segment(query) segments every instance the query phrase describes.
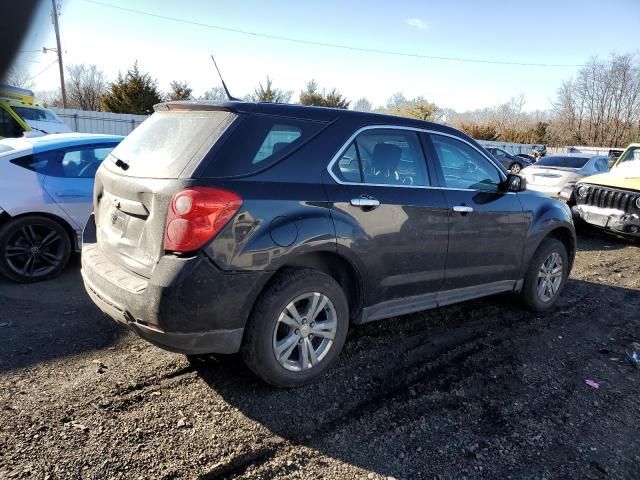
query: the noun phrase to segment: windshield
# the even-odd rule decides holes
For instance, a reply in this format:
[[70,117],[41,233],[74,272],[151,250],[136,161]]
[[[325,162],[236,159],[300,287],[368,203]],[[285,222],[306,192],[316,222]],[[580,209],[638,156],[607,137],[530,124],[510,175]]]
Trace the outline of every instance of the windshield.
[[564,168],[573,168],[578,169],[583,167],[589,160],[589,158],[581,157],[557,156],[546,156],[537,161],[535,165],[538,166],[559,167]]
[[196,155],[201,160],[237,115],[226,111],[165,111],[154,113],[122,141],[112,152],[112,156],[125,162],[129,166],[123,173],[130,176],[157,178],[177,178]]
[[24,107],[11,107],[14,112],[19,116],[26,121],[39,121],[57,123],[62,123],[59,117],[56,116],[55,113],[49,110],[43,109]]
[[617,165],[619,165],[623,163],[623,162],[634,161],[640,160],[640,147],[629,147],[623,155],[619,160]]

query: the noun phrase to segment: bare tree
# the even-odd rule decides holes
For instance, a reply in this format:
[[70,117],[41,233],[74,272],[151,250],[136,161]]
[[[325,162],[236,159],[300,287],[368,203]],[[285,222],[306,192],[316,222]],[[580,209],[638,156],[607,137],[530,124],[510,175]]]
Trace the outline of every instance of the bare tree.
[[640,131],[640,63],[637,54],[614,55],[605,62],[594,57],[579,71],[575,78],[564,81],[558,91],[554,108],[555,118],[551,128],[566,143],[606,146],[624,146],[635,139]]
[[204,93],[200,98],[201,100],[222,101],[229,100],[223,87],[219,86],[218,87],[214,87],[204,92]]
[[14,65],[10,67],[3,79],[3,83],[13,86],[21,88],[31,89],[35,86],[29,75],[27,71],[19,68]]
[[96,65],[87,65],[80,64],[76,65],[69,65],[67,68],[67,79],[65,83],[66,87],[69,108],[77,108],[83,110],[98,111],[102,108],[100,102],[107,89],[107,83],[103,72],[99,70]]
[[352,108],[353,110],[357,111],[368,112],[372,111],[372,104],[367,98],[363,97],[354,102]]
[[40,91],[36,91],[35,94],[36,101],[43,106],[47,108],[51,107],[55,107],[62,108],[63,104],[62,99],[60,88],[56,90]]

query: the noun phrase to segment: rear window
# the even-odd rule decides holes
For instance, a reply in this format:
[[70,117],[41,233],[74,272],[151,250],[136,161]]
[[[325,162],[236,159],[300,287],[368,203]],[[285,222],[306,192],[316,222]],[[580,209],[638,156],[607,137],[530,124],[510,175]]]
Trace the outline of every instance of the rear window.
[[542,158],[536,162],[536,166],[549,166],[569,168],[582,168],[589,160],[589,158],[581,157],[553,156],[542,157]]
[[323,122],[256,114],[247,117],[222,145],[218,151],[212,152],[212,158],[205,171],[203,176],[212,177],[225,177],[250,174],[274,164],[299,147],[321,130],[327,124]]
[[202,159],[236,117],[234,113],[223,111],[163,111],[155,113],[126,137],[112,153],[112,157],[121,160],[130,166],[121,173],[131,176],[155,178],[178,178],[191,163]]

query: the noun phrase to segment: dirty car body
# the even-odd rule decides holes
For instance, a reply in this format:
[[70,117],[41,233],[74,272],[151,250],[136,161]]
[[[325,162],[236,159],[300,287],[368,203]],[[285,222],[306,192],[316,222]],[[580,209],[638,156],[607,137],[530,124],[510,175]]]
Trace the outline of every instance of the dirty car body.
[[[270,299],[284,290],[304,287],[287,284],[287,278],[319,278],[314,300],[322,291],[325,317],[356,324],[449,304],[500,292],[521,291],[531,260],[546,239],[553,238],[566,247],[568,261],[564,273],[568,276],[575,249],[575,234],[569,209],[563,203],[507,185],[514,180],[478,143],[453,128],[415,120],[352,111],[288,105],[244,103],[174,102],[157,106],[155,114],[127,138],[99,168],[94,191],[94,212],[84,232],[82,272],[87,291],[100,309],[144,338],[166,349],[189,354],[238,352],[255,339],[246,326],[268,316],[265,295]],[[185,220],[208,194],[217,208],[210,238],[199,239],[209,216],[192,225]],[[303,314],[294,337],[313,346]],[[285,311],[295,310],[295,297],[279,317],[281,322],[294,323]],[[301,369],[311,368],[316,351],[309,366],[299,352]],[[282,364],[293,375],[297,367],[291,362]],[[269,377],[271,384],[289,385]],[[281,342],[274,333],[274,349]]]

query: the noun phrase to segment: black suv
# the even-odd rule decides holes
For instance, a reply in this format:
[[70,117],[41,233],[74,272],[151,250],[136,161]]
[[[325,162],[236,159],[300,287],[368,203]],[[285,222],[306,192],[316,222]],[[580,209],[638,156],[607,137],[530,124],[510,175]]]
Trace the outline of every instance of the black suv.
[[349,326],[504,292],[519,292],[529,308],[541,312],[553,307],[571,270],[576,240],[571,215],[566,204],[526,190],[523,178],[508,173],[485,149],[461,132],[445,126],[410,119],[350,111],[279,104],[175,102],[158,105],[154,114],[127,137],[101,165],[95,181],[94,210],[84,232],[82,272],[86,288],[95,303],[106,313],[161,348],[188,354],[241,352],[248,366],[261,378],[277,386],[297,386],[314,380],[333,364],[342,349]]

